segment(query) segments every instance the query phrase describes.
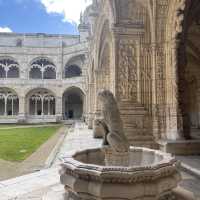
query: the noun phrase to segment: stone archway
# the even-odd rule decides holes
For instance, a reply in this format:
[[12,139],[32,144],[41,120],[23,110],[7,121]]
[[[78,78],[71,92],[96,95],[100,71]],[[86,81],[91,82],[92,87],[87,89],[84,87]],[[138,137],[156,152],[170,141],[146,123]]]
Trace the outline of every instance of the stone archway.
[[83,117],[84,107],[84,94],[82,90],[76,87],[71,87],[67,89],[66,89],[64,93],[63,94],[63,119],[65,120],[69,120],[80,119]]
[[17,116],[19,112],[19,99],[17,94],[14,90],[7,88],[0,88],[0,116]]
[[200,97],[199,93],[200,87],[200,71],[199,67],[200,63],[200,44],[199,40],[200,34],[200,1],[186,1],[185,9],[184,13],[183,30],[179,38],[180,42],[178,48],[178,55],[177,59],[178,67],[178,96],[179,106],[182,118],[182,131],[184,139],[190,139],[195,137],[194,132],[199,132],[200,137],[200,130],[198,131],[197,130],[200,126],[200,121],[199,117],[200,109],[199,101]]
[[34,117],[41,116],[47,116],[45,117],[51,116],[55,116],[55,98],[56,100],[54,93],[48,90],[49,89],[39,88],[35,88],[37,89],[32,89],[26,96],[26,105],[27,112],[25,112],[29,114],[29,116],[36,116]]
[[[167,119],[167,129],[166,133],[168,139],[179,139],[177,138],[191,139],[191,131],[193,127],[197,127],[198,123],[198,115],[196,111],[198,108],[198,78],[199,70],[197,66],[199,61],[196,59],[198,56],[199,47],[198,40],[196,43],[194,36],[198,37],[200,36],[198,32],[193,30],[197,30],[198,23],[200,16],[200,2],[197,0],[192,1],[188,0],[176,0],[174,1],[170,1],[169,7],[169,11],[167,20],[166,33],[166,52],[167,58],[166,65],[167,63],[166,74],[167,78],[166,87],[167,103],[169,107],[167,116],[169,116],[169,119]],[[196,113],[195,115],[194,110]]]

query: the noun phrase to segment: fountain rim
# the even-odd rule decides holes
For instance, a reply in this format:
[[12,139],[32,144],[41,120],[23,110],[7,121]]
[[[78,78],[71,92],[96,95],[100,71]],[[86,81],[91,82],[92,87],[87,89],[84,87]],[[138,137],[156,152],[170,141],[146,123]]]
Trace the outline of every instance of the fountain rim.
[[158,150],[153,150],[148,148],[140,147],[130,147],[130,152],[139,151],[144,151],[151,152],[163,156],[163,159],[159,162],[152,164],[148,166],[131,166],[127,167],[115,166],[106,166],[93,164],[89,164],[81,162],[75,159],[76,156],[81,153],[84,154],[93,151],[101,151],[102,148],[90,148],[83,150],[77,151],[67,156],[62,159],[63,163],[61,165],[64,170],[65,168],[65,173],[78,177],[82,179],[87,179],[106,182],[127,182],[131,183],[133,182],[152,181],[161,178],[173,175],[178,173],[178,169],[180,166],[180,162],[173,157],[169,154]]

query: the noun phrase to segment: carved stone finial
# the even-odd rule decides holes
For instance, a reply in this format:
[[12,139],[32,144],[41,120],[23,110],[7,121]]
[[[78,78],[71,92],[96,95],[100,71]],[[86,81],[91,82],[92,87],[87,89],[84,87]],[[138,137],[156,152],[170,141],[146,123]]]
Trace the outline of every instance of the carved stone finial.
[[98,98],[102,104],[102,115],[103,119],[101,122],[105,128],[105,132],[103,145],[110,145],[113,151],[121,153],[124,152],[128,152],[129,150],[129,146],[130,146],[124,133],[123,126],[123,124],[117,104],[116,100],[113,95],[109,90],[103,90],[98,93]]

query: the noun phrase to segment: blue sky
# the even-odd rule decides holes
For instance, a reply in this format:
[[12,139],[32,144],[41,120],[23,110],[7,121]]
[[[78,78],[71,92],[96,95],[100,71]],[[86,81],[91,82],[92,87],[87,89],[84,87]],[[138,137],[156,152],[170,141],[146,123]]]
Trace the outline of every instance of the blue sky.
[[0,32],[6,32],[29,33],[43,33],[66,34],[78,34],[77,25],[79,21],[80,12],[84,10],[86,6],[90,4],[92,0],[0,0]]

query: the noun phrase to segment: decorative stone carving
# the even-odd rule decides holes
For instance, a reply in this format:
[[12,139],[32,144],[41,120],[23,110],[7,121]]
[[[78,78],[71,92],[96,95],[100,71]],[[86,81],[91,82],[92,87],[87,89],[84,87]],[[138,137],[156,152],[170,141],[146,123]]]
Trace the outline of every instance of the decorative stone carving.
[[136,46],[133,40],[121,39],[119,43],[119,58],[118,77],[118,93],[120,94],[120,98],[123,100],[131,100],[135,102],[137,101],[137,70],[136,51]]
[[129,144],[125,136],[123,128],[123,124],[121,119],[119,110],[117,104],[117,103],[113,95],[110,91],[106,90],[103,90],[98,93],[98,97],[102,104],[102,115],[103,119],[101,122],[105,129],[104,145],[110,145],[113,151],[118,152],[128,152],[129,148]]
[[77,152],[63,159],[62,169],[60,171],[60,179],[62,184],[65,185],[65,189],[70,192],[70,198],[73,200],[86,200],[90,199],[95,200],[104,200],[108,199],[117,200],[159,200],[170,199],[172,191],[177,185],[181,178],[178,170],[179,168],[179,162],[168,154],[145,148],[140,148],[130,147],[129,166],[114,166],[104,164],[104,156],[102,150],[98,148],[94,149],[88,149]]

